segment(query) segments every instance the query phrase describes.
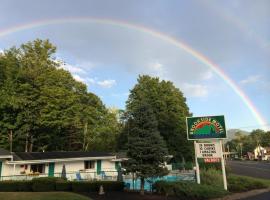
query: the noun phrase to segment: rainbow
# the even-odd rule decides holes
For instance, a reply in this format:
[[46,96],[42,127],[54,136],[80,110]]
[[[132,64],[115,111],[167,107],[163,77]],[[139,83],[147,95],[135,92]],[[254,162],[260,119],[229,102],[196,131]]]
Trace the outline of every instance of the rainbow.
[[255,107],[255,106],[249,98],[241,89],[223,70],[223,69],[201,53],[197,51],[191,47],[187,44],[177,38],[173,37],[141,25],[131,23],[123,21],[111,19],[102,18],[82,17],[74,17],[70,18],[65,18],[49,19],[37,21],[0,30],[0,37],[2,37],[17,32],[26,30],[45,26],[52,25],[67,23],[89,23],[109,25],[121,27],[130,29],[145,33],[162,40],[167,42],[172,45],[178,48],[183,50],[187,53],[191,55],[195,58],[213,71],[234,91],[240,98],[250,111],[260,126],[265,129],[268,129],[267,125],[268,123]]

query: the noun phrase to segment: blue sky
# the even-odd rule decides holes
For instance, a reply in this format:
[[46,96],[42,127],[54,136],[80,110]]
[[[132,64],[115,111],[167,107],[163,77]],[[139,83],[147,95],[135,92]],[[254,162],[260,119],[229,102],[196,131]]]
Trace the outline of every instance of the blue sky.
[[[107,18],[140,25],[183,41],[221,67],[231,79],[235,81],[251,100],[269,125],[270,121],[270,5],[269,0],[216,1],[170,0],[172,1],[154,0],[137,1],[133,0],[80,0],[76,1],[62,0],[55,1],[49,0],[44,1],[28,0],[19,1],[9,0],[0,0],[0,31],[23,24],[27,24],[37,21],[49,19],[81,17]],[[182,91],[187,98],[187,103],[193,115],[216,115],[225,114],[228,128],[240,128],[248,130],[262,127],[242,101],[224,81],[209,68],[188,53],[172,45],[165,41],[140,31],[108,24],[102,24],[86,22],[72,22],[43,26],[16,32],[0,37],[0,51],[36,38],[48,38],[58,47],[57,58],[66,62],[64,67],[72,73],[74,78],[87,84],[89,91],[96,93],[107,106],[112,106],[124,109],[130,90],[134,85],[139,74],[147,74],[171,81]]]

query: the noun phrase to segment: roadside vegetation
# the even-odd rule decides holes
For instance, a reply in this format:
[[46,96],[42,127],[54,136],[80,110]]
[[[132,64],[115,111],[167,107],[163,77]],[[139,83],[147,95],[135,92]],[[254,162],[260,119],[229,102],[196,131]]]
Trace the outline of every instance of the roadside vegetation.
[[181,181],[173,182],[159,181],[154,184],[154,188],[156,189],[157,193],[162,194],[168,196],[176,196],[181,199],[192,200],[202,200],[222,197],[227,195],[231,193],[240,192],[244,192],[256,189],[262,189],[270,187],[270,180],[267,180],[242,176],[231,174],[227,175],[228,187],[228,191],[225,191],[223,187],[223,181],[221,171],[216,170],[212,168],[205,170],[201,170],[201,183],[200,185],[194,182],[187,182]]
[[228,147],[231,152],[237,152],[239,157],[241,158],[242,156],[247,155],[248,152],[254,152],[254,149],[259,145],[263,147],[269,147],[270,145],[270,131],[264,131],[259,129],[255,129],[257,130],[253,130],[250,134],[245,134],[244,132],[240,131],[236,132],[235,134],[235,138],[227,142],[226,147],[227,149]]

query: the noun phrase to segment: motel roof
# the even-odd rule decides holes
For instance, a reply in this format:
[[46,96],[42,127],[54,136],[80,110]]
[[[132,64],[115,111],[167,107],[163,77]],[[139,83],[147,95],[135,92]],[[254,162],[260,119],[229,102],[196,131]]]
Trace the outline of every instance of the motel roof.
[[0,148],[0,156],[7,156],[12,154],[8,151],[4,149]]
[[114,156],[113,154],[106,152],[92,152],[94,151],[88,152],[70,151],[59,151],[57,152],[18,152],[14,153],[14,161],[33,160],[38,160],[57,159],[75,158],[94,157],[109,157]]

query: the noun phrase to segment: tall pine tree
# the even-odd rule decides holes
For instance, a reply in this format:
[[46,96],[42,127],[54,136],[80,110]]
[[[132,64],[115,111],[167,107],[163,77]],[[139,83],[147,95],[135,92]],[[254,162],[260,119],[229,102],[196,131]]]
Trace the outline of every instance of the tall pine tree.
[[150,105],[142,101],[134,110],[129,116],[131,127],[130,133],[128,137],[128,148],[127,155],[129,159],[127,162],[127,171],[130,172],[136,173],[137,177],[140,177],[141,181],[141,194],[144,194],[144,185],[145,179],[149,177],[153,177],[162,176],[166,174],[167,170],[164,165],[166,159],[167,153],[167,149],[165,143],[159,133],[158,128],[158,124]]

